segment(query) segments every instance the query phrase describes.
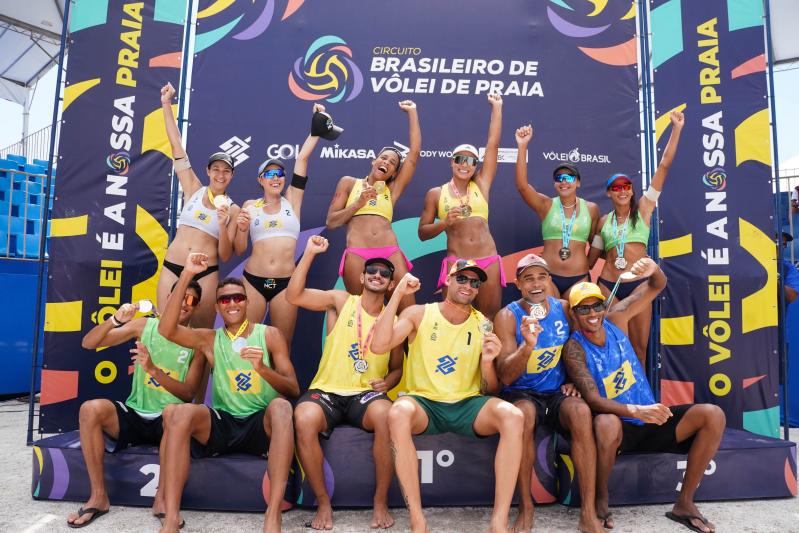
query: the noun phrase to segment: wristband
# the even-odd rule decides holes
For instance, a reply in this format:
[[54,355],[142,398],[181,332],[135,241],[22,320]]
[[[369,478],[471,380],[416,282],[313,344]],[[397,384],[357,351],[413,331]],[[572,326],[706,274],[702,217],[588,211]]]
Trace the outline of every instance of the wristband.
[[294,172],[291,183],[290,185],[298,189],[303,190],[305,189],[308,180],[308,176],[301,176],[295,173]]
[[179,171],[186,170],[191,168],[191,164],[187,156],[173,160],[173,167],[176,172]]
[[596,234],[593,239],[592,242],[591,247],[601,250],[604,248],[604,240],[601,234]]
[[121,322],[117,319],[116,319],[115,315],[111,315],[111,320],[115,327],[118,328],[122,326],[128,322]]
[[650,186],[644,194],[644,195],[652,201],[656,203],[657,203],[659,197],[661,193],[661,192],[655,189],[650,185]]

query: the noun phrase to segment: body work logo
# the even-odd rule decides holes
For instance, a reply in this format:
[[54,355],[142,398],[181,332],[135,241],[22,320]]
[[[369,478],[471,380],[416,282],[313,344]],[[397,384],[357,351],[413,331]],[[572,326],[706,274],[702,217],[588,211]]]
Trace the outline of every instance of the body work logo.
[[113,153],[108,156],[106,160],[107,166],[114,172],[119,175],[127,175],[130,165],[130,154],[126,151],[118,151],[120,152]]
[[299,57],[295,62],[293,70],[289,74],[288,81],[289,89],[298,98],[311,101],[323,99],[331,103],[336,103],[342,101],[350,101],[357,97],[363,88],[363,76],[359,68],[352,59],[352,51],[340,37],[328,35],[316,39],[308,49],[303,57]]

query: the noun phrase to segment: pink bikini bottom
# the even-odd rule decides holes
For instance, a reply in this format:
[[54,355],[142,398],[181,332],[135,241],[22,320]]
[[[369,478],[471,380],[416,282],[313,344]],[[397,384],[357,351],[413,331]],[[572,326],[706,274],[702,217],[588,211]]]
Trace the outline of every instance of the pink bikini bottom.
[[[473,259],[480,268],[484,270],[494,263],[499,261],[500,280],[501,286],[506,287],[506,277],[501,262],[501,255],[494,255],[477,259]],[[444,285],[449,273],[450,264],[462,259],[455,256],[451,255],[446,257],[442,261],[441,268],[437,287],[440,288]]]
[[395,245],[390,246],[361,248],[353,247],[349,247],[345,249],[342,255],[339,267],[339,276],[343,277],[345,260],[348,253],[352,253],[359,256],[365,261],[372,258],[384,258],[388,259],[394,253],[399,251],[407,267],[408,271],[411,271],[413,266],[402,251],[399,246]]

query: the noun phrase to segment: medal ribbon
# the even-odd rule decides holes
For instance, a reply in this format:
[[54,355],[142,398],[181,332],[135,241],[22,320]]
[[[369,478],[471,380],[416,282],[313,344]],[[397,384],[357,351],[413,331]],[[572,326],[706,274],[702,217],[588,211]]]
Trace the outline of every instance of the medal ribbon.
[[567,227],[565,221],[566,217],[562,201],[559,201],[560,207],[561,219],[562,239],[563,247],[568,249],[570,241],[574,223],[575,223],[577,210],[576,204]]
[[[449,185],[452,195],[458,200],[461,207],[465,206],[469,206],[470,203],[469,188],[467,183],[467,190],[465,195],[462,196],[456,186],[453,178],[449,183]],[[464,196],[466,197],[464,202]]]
[[363,307],[361,299],[359,298],[358,306],[356,314],[357,328],[358,355],[359,359],[365,359],[367,349],[368,350],[374,334],[377,323],[381,316],[383,311],[382,308],[367,334],[365,347],[364,347],[362,335],[362,317]]
[[623,258],[625,245],[626,235],[629,219],[629,214],[627,217],[621,229],[618,228],[618,218],[614,209],[612,221],[612,231],[616,238],[616,242],[615,246],[617,253],[617,258]]
[[235,334],[231,334],[227,329],[227,327],[224,328],[225,333],[232,342],[241,335],[246,330],[249,325],[249,321],[246,319],[241,325]]

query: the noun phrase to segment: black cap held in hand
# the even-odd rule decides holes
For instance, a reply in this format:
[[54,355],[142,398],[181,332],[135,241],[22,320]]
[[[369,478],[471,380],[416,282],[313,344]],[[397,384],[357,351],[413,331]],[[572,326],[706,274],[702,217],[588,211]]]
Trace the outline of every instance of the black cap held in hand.
[[334,140],[338,138],[343,131],[341,127],[334,125],[332,118],[329,114],[321,112],[315,112],[312,117],[311,130],[311,135],[320,137],[329,140]]

